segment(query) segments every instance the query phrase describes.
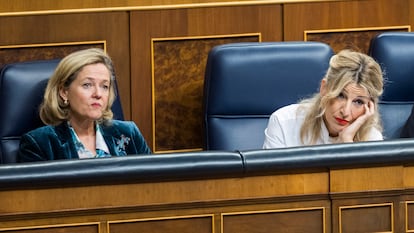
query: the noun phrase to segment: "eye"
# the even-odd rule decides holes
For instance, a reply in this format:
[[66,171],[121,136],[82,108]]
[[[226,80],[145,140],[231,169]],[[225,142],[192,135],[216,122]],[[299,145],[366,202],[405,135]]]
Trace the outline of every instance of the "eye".
[[81,85],[83,86],[81,87],[88,88],[89,88],[93,85],[90,83],[85,83]]
[[366,104],[365,101],[364,101],[361,99],[357,99],[353,101],[354,104],[358,106],[362,106]]
[[101,87],[103,90],[109,90],[110,86],[106,84],[102,84]]
[[344,99],[347,97],[343,94],[345,93],[340,92],[342,93],[338,93],[340,94],[336,97],[339,99]]

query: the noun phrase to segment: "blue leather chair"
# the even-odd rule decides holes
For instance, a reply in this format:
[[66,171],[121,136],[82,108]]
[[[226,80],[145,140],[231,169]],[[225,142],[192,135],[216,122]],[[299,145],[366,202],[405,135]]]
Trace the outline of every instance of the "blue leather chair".
[[[15,163],[17,158],[17,154],[21,135],[31,130],[43,125],[40,119],[38,111],[39,106],[42,101],[45,88],[48,80],[59,62],[59,60],[41,60],[37,61],[24,62],[5,65],[0,72],[0,107],[1,111],[0,118],[0,163]],[[113,106],[114,116],[117,119],[124,119],[121,104],[118,97]]]
[[264,130],[267,125],[269,116],[277,109],[283,106],[297,102],[300,98],[308,97],[319,90],[320,82],[329,66],[329,60],[333,54],[333,50],[327,44],[316,42],[254,42],[250,43],[235,43],[217,46],[212,49],[208,56],[204,84],[204,101],[203,105],[204,129],[204,150],[242,150],[261,149],[264,141]]
[[381,66],[383,70],[385,79],[384,92],[380,102],[379,108],[384,126],[384,135],[386,139],[392,139],[399,138],[401,129],[411,112],[414,101],[414,33],[408,32],[387,32],[378,35],[372,39],[370,44],[369,55],[373,57]]

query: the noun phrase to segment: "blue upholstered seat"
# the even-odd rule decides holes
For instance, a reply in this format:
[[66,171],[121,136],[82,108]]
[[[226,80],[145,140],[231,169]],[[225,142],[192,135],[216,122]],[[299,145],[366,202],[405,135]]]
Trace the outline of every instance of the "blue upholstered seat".
[[305,98],[318,91],[320,82],[329,66],[329,60],[333,53],[332,49],[327,44],[316,42],[270,42],[260,43],[254,42],[250,43],[236,43],[223,45],[215,47],[210,51],[207,62],[204,85],[204,150],[240,150],[261,149],[264,141],[264,130],[267,125],[268,119],[272,112],[283,106],[297,102],[300,98]]
[[[1,111],[0,116],[0,163],[12,163],[16,162],[17,153],[21,135],[31,130],[43,125],[40,119],[38,111],[39,106],[43,98],[44,91],[48,80],[52,74],[57,65],[60,60],[40,60],[38,61],[24,62],[5,65],[0,72],[0,107]],[[113,106],[115,118],[119,119],[123,119],[122,108],[118,97]]]
[[378,35],[372,39],[370,46],[369,53],[381,66],[384,73],[385,82],[383,95],[380,102],[380,111],[384,127],[384,135],[386,139],[392,139],[399,138],[401,129],[411,112],[414,101],[414,33],[408,32],[387,32]]

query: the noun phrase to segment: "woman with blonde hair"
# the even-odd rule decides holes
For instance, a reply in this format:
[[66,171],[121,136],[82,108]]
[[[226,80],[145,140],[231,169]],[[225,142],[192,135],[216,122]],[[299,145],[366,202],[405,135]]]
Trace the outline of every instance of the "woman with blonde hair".
[[40,110],[40,118],[46,126],[33,130],[22,136],[20,143],[18,158],[19,162],[65,159],[76,159],[119,156],[130,154],[149,154],[151,151],[135,123],[131,121],[125,121],[113,120],[112,105],[116,97],[115,88],[115,74],[111,58],[101,49],[92,48],[75,52],[62,59],[48,82]]
[[270,117],[265,133],[264,149],[323,144],[383,140],[382,127],[378,110],[378,101],[383,91],[383,76],[379,64],[372,58],[365,54],[348,50],[343,50],[331,58],[329,68],[325,76],[321,81],[319,92],[309,99],[305,99],[296,104],[283,107],[275,111]]

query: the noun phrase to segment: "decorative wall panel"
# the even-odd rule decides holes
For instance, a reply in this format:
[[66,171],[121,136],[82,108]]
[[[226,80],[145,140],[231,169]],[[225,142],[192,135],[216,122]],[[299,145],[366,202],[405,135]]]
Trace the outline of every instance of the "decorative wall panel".
[[152,63],[153,71],[152,76],[153,108],[153,152],[162,152],[176,150],[200,150],[202,147],[202,103],[204,76],[205,69],[208,53],[214,46],[222,44],[238,42],[256,42],[260,41],[260,34],[254,34],[231,35],[208,37],[193,37],[152,39]]
[[339,207],[339,232],[342,233],[377,232],[394,232],[394,218],[393,203],[382,203],[380,204],[357,205],[353,206],[345,206]]
[[405,202],[405,211],[406,232],[414,232],[414,201],[409,201]]
[[29,227],[20,227],[5,229],[1,229],[0,232],[11,233],[100,233],[100,228],[99,223],[82,223],[80,224],[76,224],[54,225],[35,226]]
[[222,214],[222,233],[246,233],[259,232],[263,233],[268,232],[289,232],[324,233],[326,232],[325,211],[325,207],[318,207],[314,208],[292,209],[254,212],[230,213]]
[[401,31],[412,31],[409,25],[404,26],[389,27],[371,28],[355,28],[343,29],[321,30],[310,30],[304,32],[304,41],[316,41],[323,42],[329,44],[336,53],[343,49],[349,49],[365,53],[367,54],[369,49],[371,39],[377,35],[384,32]]
[[183,233],[191,233],[195,232],[200,233],[213,233],[214,226],[213,225],[213,215],[206,215],[204,216],[188,216],[169,218],[140,219],[135,220],[121,221],[112,221],[108,222],[108,228],[110,233],[133,233],[137,232],[144,233],[174,233],[178,232]]

